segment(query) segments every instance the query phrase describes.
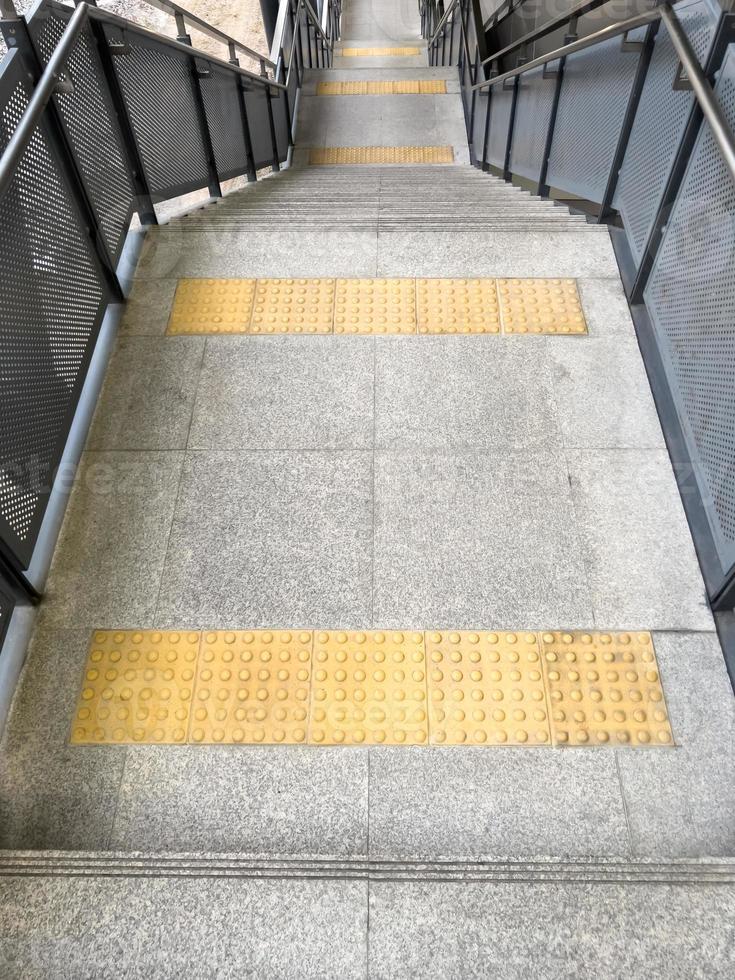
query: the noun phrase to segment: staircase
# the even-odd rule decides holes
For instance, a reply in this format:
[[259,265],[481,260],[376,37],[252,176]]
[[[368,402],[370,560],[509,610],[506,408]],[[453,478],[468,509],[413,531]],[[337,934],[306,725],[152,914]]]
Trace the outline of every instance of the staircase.
[[[415,0],[345,0],[340,48],[419,47],[419,55],[335,55],[334,68],[307,71],[290,167],[148,231],[20,685],[0,749],[0,969],[1,977],[530,977],[731,977],[735,968],[733,831],[735,710],[724,664],[606,228],[470,166],[455,70],[428,68]],[[676,748],[592,749],[273,745],[69,745],[69,730],[92,629],[263,630],[278,624],[289,629],[652,630]],[[584,336],[284,337],[165,335],[176,288],[183,278],[575,278],[589,334]],[[454,164],[310,166],[313,148],[451,146]],[[320,95],[320,83],[412,79],[446,82],[446,93],[429,95]]]

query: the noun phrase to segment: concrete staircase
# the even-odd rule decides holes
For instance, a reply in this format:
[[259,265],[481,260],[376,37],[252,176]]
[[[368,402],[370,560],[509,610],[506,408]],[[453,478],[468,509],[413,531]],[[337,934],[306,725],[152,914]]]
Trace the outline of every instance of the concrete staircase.
[[[55,561],[48,594],[0,752],[0,975],[4,978],[437,977],[732,978],[735,968],[733,700],[606,229],[469,166],[455,71],[428,69],[424,51],[410,58],[337,58],[334,71],[311,73],[301,94],[294,166],[150,232]],[[69,746],[67,734],[92,628],[267,628],[276,623],[336,627],[652,629],[678,747],[665,753],[590,750],[270,746]],[[178,277],[431,276],[576,277],[589,329],[587,337],[164,337]],[[421,45],[415,0],[345,0],[343,45]],[[455,165],[308,167],[312,146],[452,145]],[[317,96],[318,81],[363,79],[443,78],[448,93],[435,96]],[[96,493],[94,475],[102,465],[110,492]]]

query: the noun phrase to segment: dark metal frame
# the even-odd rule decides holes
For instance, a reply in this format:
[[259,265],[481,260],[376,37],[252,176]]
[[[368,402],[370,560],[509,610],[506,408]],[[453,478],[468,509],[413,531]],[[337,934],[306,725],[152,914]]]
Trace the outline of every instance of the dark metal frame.
[[[130,103],[115,62],[133,43],[188,65],[191,82],[193,131],[200,134],[206,158],[206,179],[180,183],[175,180],[159,196],[162,201],[207,186],[212,197],[221,196],[221,181],[245,173],[250,181],[258,177],[249,109],[254,92],[267,106],[267,138],[263,129],[263,114],[258,123],[259,154],[270,143],[274,171],[286,159],[293,142],[296,93],[303,80],[304,56],[321,65],[331,64],[334,43],[339,33],[342,0],[325,0],[322,26],[308,0],[287,0],[291,17],[289,38],[283,29],[277,62],[250,49],[169,0],[147,0],[173,16],[177,27],[178,39],[163,36],[96,7],[95,0],[75,0],[75,9],[51,0],[39,0],[28,20],[17,15],[12,0],[0,0],[0,28],[10,49],[0,68],[0,87],[28,78],[28,103],[0,158],[0,196],[10,192],[18,169],[36,133],[41,133],[53,167],[67,196],[77,226],[87,237],[89,254],[102,297],[96,312],[90,311],[85,323],[89,338],[77,364],[78,377],[63,419],[57,419],[61,434],[50,452],[51,464],[33,488],[37,502],[28,538],[22,541],[0,520],[0,577],[31,602],[40,598],[37,588],[26,576],[53,484],[53,472],[61,458],[107,306],[124,300],[123,288],[116,271],[132,215],[137,211],[143,224],[156,224],[154,197]],[[117,139],[131,199],[123,231],[112,246],[101,229],[100,201],[88,185],[74,139],[56,101],[74,90],[74,78],[67,65],[83,35],[98,74],[95,78]],[[243,158],[234,173],[231,164],[219,171],[202,86],[213,71],[233,80],[231,96],[239,108],[231,123],[242,128]],[[49,15],[64,22],[63,33],[46,63],[34,43],[33,18]],[[187,25],[218,40],[227,47],[228,61],[193,48]],[[260,75],[239,66],[239,53],[258,62]],[[164,170],[166,158],[156,162]]]

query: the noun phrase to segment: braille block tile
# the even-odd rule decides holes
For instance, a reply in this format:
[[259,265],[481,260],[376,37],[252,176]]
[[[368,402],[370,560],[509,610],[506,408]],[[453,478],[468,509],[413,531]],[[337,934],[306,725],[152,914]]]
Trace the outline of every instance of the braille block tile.
[[177,288],[167,330],[167,334],[234,333],[246,332],[251,319],[255,287],[255,279],[181,279]]
[[312,632],[308,631],[261,631],[217,631],[204,633],[198,667],[191,720],[190,741],[196,743],[303,743],[306,739],[311,667]]
[[496,279],[417,279],[418,329],[420,333],[500,333],[500,324]]
[[576,283],[574,279],[498,279],[498,289],[503,330],[507,333],[581,334],[587,332]]
[[318,82],[316,93],[319,96],[342,96],[424,94],[446,94],[446,80],[388,80],[382,81],[373,80],[367,81]]
[[428,738],[426,671],[423,634],[415,632],[316,632],[314,640],[312,694],[309,741],[316,744],[425,744]]
[[673,745],[673,739],[651,636],[647,633],[618,633],[546,632],[541,634],[542,656],[550,703],[552,735],[555,745],[600,746],[622,746]]
[[417,47],[406,46],[402,47],[368,47],[364,48],[354,47],[346,47],[334,53],[346,57],[407,57],[419,55],[422,49]]
[[310,150],[309,161],[312,165],[384,164],[450,164],[454,162],[454,152],[452,146],[367,146],[314,148]]
[[337,279],[334,326],[335,333],[363,333],[367,334],[400,333],[416,333],[416,303],[414,279]]
[[77,708],[72,725],[71,742],[76,744],[123,743],[186,743],[195,672],[200,642],[200,632],[112,631],[97,631],[93,636]]
[[258,279],[256,287],[251,326],[251,333],[328,333],[333,329],[335,279]]
[[430,741],[435,744],[516,745],[549,745],[551,740],[544,682],[537,633],[451,632],[426,633],[430,725]]

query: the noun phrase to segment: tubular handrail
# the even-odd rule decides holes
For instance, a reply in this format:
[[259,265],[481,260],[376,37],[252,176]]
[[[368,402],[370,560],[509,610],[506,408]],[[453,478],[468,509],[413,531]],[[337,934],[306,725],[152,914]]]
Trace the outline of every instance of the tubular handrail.
[[[145,0],[146,3],[165,13],[170,13],[175,17],[179,17],[202,33],[242,52],[252,59],[263,63],[269,67],[275,69],[275,65],[270,59],[205,21],[201,18],[187,10],[171,0]],[[81,0],[75,0],[78,4]]]
[[312,7],[308,0],[301,0],[299,5],[303,5],[306,9],[307,15],[330,48],[333,48],[333,40],[328,37],[323,28],[316,13]]
[[657,7],[620,23],[612,25],[584,38],[557,49],[518,67],[469,87],[469,92],[491,87],[529,71],[593,46],[611,38],[625,34],[634,29],[660,20],[665,26],[689,82],[698,105],[712,132],[714,138],[734,181],[735,179],[735,136],[714,94],[712,86],[703,71],[677,16],[669,3],[664,3]]
[[246,77],[252,83],[270,89],[286,90],[287,86],[265,76],[254,74],[239,66],[202,52],[174,39],[157,34],[114,14],[99,9],[82,0],[72,14],[59,41],[54,50],[4,151],[0,157],[0,196],[14,177],[17,165],[32,139],[44,111],[64,75],[66,62],[86,22],[93,19],[105,23],[110,23],[125,29],[133,28],[135,32],[156,40],[160,44]]
[[501,83],[532,69],[593,46],[642,26],[646,25],[661,19],[661,13],[662,7],[658,7],[617,24],[614,24],[586,37],[568,44],[489,79],[484,80],[472,86],[470,91]]
[[578,4],[561,14],[510,43],[504,48],[494,53],[483,61],[482,65],[491,63],[522,47],[532,43],[548,35],[572,20],[580,17],[609,2],[609,0],[581,0]]
[[452,1],[449,7],[445,12],[432,36],[426,43],[430,46],[434,42],[446,23],[450,15],[459,4],[460,0],[452,0]]

